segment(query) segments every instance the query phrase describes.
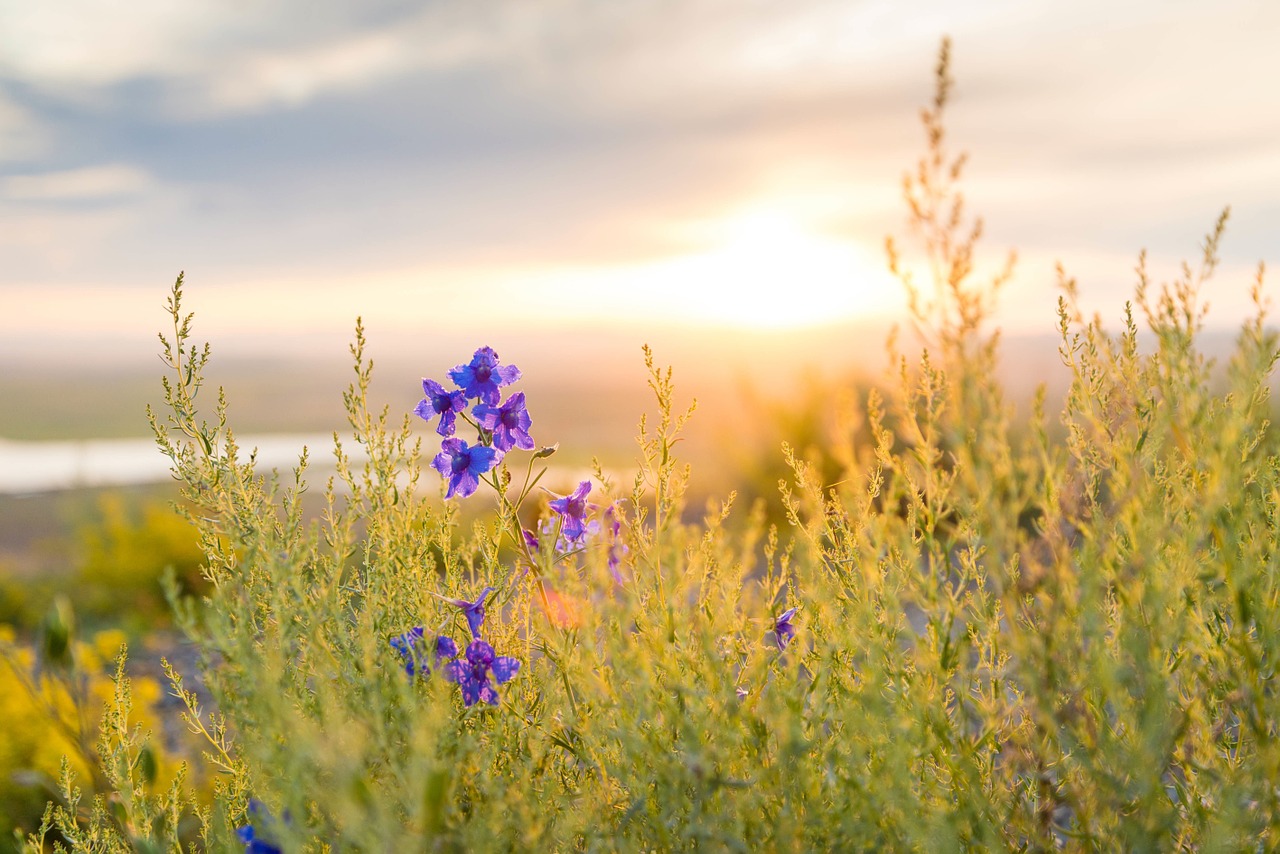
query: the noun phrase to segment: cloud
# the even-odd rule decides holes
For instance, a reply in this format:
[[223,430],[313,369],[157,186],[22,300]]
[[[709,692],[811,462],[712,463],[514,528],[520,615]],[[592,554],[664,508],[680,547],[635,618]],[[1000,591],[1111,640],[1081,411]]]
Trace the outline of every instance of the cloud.
[[161,101],[172,115],[192,119],[301,106],[322,97],[364,91],[415,75],[436,78],[468,76],[529,96],[611,112],[660,109],[669,117],[727,95],[755,100],[759,95],[810,87],[821,77],[825,88],[840,88],[853,79],[916,61],[902,52],[904,44],[922,42],[930,49],[946,16],[944,3],[907,16],[879,0],[776,5],[697,0],[676,4],[566,0],[552,2],[438,0],[418,9],[390,0],[352,4],[328,0],[285,0],[242,7],[210,0],[139,0],[124,8],[109,0],[69,0],[60,3],[12,5],[0,10],[0,74],[74,100],[94,98],[124,84],[147,80],[165,94]]
[[1246,233],[1249,205],[1274,194],[1280,104],[1266,83],[1264,38],[1280,24],[1279,6],[1247,2],[1213,7],[1083,0],[1068,10],[1052,3],[921,1],[908,11],[888,0],[811,0],[790,4],[710,0],[670,3],[582,0],[438,0],[424,5],[396,0],[276,0],[272,2],[64,0],[58,3],[0,4],[0,146],[13,134],[27,139],[21,173],[1,179],[7,265],[0,286],[19,281],[165,282],[180,267],[223,280],[338,274],[356,282],[370,270],[486,264],[519,268],[646,263],[694,250],[682,224],[728,218],[741,209],[793,197],[822,199],[826,228],[874,246],[901,222],[897,180],[922,145],[915,110],[929,95],[938,36],[955,35],[956,103],[948,122],[955,145],[973,152],[967,190],[975,208],[985,213],[992,244],[1129,252],[1144,244],[1180,249],[1226,202],[1236,204],[1248,258],[1275,244],[1268,228]]
[[209,34],[226,30],[235,20],[233,6],[208,0],[185,0],[180,4],[161,0],[134,0],[124,7],[110,0],[72,0],[68,2],[6,4],[0,15],[0,69],[11,78],[69,91],[85,87],[98,87],[149,74],[170,75],[192,69],[193,61],[210,43]]
[[49,145],[50,136],[37,117],[28,109],[20,105],[0,92],[0,162],[25,160],[36,156]]
[[144,171],[126,164],[115,164],[44,173],[8,176],[0,184],[0,197],[10,201],[62,202],[116,200],[141,194],[152,188],[152,181]]
[[528,33],[520,22],[535,15],[522,4],[433,3],[423,11],[406,11],[400,2],[355,3],[290,0],[244,6],[205,0],[139,0],[124,7],[109,0],[71,0],[55,4],[13,4],[0,9],[0,75],[83,104],[129,82],[148,81],[167,94],[162,103],[176,115],[197,118],[303,104],[324,95],[364,89],[415,70],[449,69],[507,56]]

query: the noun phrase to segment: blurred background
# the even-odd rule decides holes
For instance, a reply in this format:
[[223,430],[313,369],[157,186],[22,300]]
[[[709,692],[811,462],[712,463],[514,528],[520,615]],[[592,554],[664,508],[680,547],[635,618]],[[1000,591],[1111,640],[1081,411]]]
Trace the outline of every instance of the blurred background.
[[[957,88],[946,120],[952,149],[972,152],[964,191],[987,225],[978,269],[995,273],[1012,247],[1020,261],[999,305],[1006,379],[1016,398],[1057,374],[1055,262],[1079,278],[1083,305],[1119,322],[1140,247],[1157,281],[1173,277],[1227,204],[1233,212],[1210,300],[1210,345],[1225,347],[1248,310],[1249,283],[1259,259],[1280,257],[1280,96],[1274,66],[1280,5],[1268,0],[1099,2],[799,0],[787,4],[709,0],[663,3],[271,0],[267,2],[62,0],[55,3],[0,3],[0,621],[29,633],[59,591],[68,591],[85,626],[145,636],[166,624],[157,578],[167,565],[197,591],[199,556],[188,530],[170,511],[166,465],[149,440],[143,406],[160,402],[158,343],[168,286],[184,270],[197,339],[212,341],[211,382],[226,386],[233,425],[269,464],[285,467],[305,442],[322,469],[328,433],[344,426],[341,392],[351,376],[348,348],[356,316],[365,318],[377,400],[406,413],[420,400],[422,377],[440,378],[484,343],[521,368],[537,441],[560,443],[565,465],[630,463],[636,423],[649,404],[640,346],[648,342],[700,407],[686,448],[702,491],[771,490],[781,441],[814,442],[833,386],[875,382],[885,367],[884,336],[906,317],[904,292],[885,270],[883,238],[906,227],[900,180],[925,148],[918,112],[931,96],[939,39],[951,35]],[[47,761],[11,745],[0,744],[0,765],[15,769]]]

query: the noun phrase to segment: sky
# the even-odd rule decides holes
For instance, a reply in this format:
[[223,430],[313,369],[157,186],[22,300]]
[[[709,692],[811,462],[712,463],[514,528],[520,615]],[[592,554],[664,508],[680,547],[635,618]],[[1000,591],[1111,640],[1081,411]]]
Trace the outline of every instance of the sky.
[[969,152],[965,196],[987,223],[980,264],[993,271],[1012,247],[1020,254],[1016,277],[1003,294],[997,319],[1011,332],[1053,331],[1057,261],[1078,277],[1085,304],[1119,320],[1139,249],[1147,248],[1156,281],[1173,277],[1227,204],[1233,208],[1219,275],[1208,290],[1212,323],[1235,326],[1246,313],[1249,283],[1260,259],[1280,263],[1280,87],[1276,87],[1280,5],[1272,0],[1052,2],[620,0],[431,0],[183,0],[15,2],[0,2],[0,366],[44,357],[88,364],[153,357],[166,289],[181,270],[204,337],[243,353],[294,354],[318,347],[342,351],[360,314],[372,334],[413,347],[543,333],[572,345],[582,331],[637,347],[649,330],[756,332],[835,322],[891,322],[903,318],[903,293],[884,270],[883,238],[905,228],[900,179],[924,148],[918,109],[928,101],[940,38],[951,36],[956,92],[946,121],[953,146]]

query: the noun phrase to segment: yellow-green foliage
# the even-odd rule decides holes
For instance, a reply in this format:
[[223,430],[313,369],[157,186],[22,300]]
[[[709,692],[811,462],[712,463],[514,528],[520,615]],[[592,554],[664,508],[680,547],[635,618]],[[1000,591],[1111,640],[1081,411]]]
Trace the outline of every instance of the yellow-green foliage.
[[167,503],[154,499],[144,501],[130,500],[120,493],[105,493],[98,500],[93,521],[82,525],[79,532],[81,562],[76,577],[76,595],[81,608],[99,614],[128,614],[134,617],[154,620],[157,615],[168,616],[161,579],[171,567],[182,592],[202,591],[205,585],[201,573],[203,557],[198,537],[184,518]]
[[[0,729],[0,850],[9,850],[11,832],[17,827],[35,829],[50,797],[59,792],[58,781],[64,761],[76,776],[108,788],[99,770],[100,757],[93,747],[98,738],[98,722],[114,696],[110,664],[124,646],[124,633],[114,630],[96,632],[88,643],[72,640],[65,668],[40,657],[31,646],[20,644],[11,628],[0,625],[0,718],[5,724]],[[163,693],[159,681],[141,676],[132,682],[138,705],[128,723],[158,729],[161,724],[154,710]],[[156,748],[157,779],[167,786],[177,772],[173,763]]]
[[[556,554],[553,535],[531,550],[520,531],[547,509],[515,454],[496,470],[497,510],[464,531],[456,499],[444,502],[416,421],[367,408],[371,366],[357,325],[354,380],[345,397],[352,438],[367,454],[358,466],[340,442],[320,521],[305,523],[306,454],[290,479],[263,478],[236,443],[221,396],[210,420],[196,405],[209,348],[193,348],[179,280],[171,294],[164,418],[152,416],[158,440],[182,479],[190,517],[200,530],[211,588],[200,618],[183,606],[178,621],[200,648],[216,714],[179,687],[187,725],[203,737],[217,778],[212,805],[197,812],[208,849],[237,850],[234,829],[250,824],[289,851],[557,850],[1230,851],[1280,849],[1280,696],[1274,687],[1280,628],[1280,455],[1268,422],[1268,389],[1277,352],[1260,293],[1231,364],[1217,374],[1197,350],[1198,290],[1215,268],[1222,221],[1205,242],[1202,263],[1159,288],[1141,280],[1117,334],[1076,311],[1074,285],[1063,275],[1062,354],[1073,381],[1058,418],[1067,439],[1053,441],[1043,397],[1030,424],[1018,426],[994,376],[999,340],[987,327],[992,300],[1007,271],[985,285],[972,281],[979,224],[967,218],[957,188],[962,162],[947,156],[942,121],[950,84],[944,47],[935,102],[924,114],[930,149],[906,182],[907,197],[935,289],[917,287],[895,245],[890,249],[927,349],[833,428],[827,471],[783,448],[785,527],[767,525],[759,505],[742,514],[727,497],[694,522],[684,503],[689,469],[676,458],[684,418],[670,376],[645,352],[656,409],[641,425],[635,476],[620,484],[597,470],[591,499],[619,516],[619,542],[609,529],[579,550]],[[114,791],[81,816],[70,781],[48,822],[83,850],[171,846],[181,801],[138,782],[139,740],[120,722],[120,682],[99,755]],[[496,703],[467,706],[440,673],[411,679],[388,641],[413,626],[466,639],[457,604],[493,586],[482,633],[496,651],[523,663]],[[778,619],[791,611],[795,637],[784,647]],[[253,818],[251,796],[277,819]]]

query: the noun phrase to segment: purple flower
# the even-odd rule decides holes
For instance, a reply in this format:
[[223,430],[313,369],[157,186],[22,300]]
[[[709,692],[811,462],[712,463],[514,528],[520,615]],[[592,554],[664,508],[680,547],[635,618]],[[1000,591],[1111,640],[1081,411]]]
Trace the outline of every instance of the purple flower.
[[581,544],[588,532],[585,517],[590,507],[585,500],[592,487],[590,481],[582,481],[573,493],[550,502],[549,507],[562,517],[561,534],[569,544]]
[[472,411],[479,425],[492,433],[495,447],[504,452],[508,452],[514,447],[531,451],[535,446],[534,441],[527,431],[532,421],[526,409],[524,392],[518,392],[509,397],[499,408],[482,402]]
[[490,593],[494,592],[494,588],[486,586],[474,602],[458,599],[445,599],[451,604],[462,609],[474,638],[480,638],[479,630],[483,623],[485,616],[484,602]]
[[791,639],[795,636],[796,630],[790,619],[796,614],[798,609],[793,607],[785,612],[776,619],[773,625],[773,631],[775,635],[775,640],[780,650],[784,649]]
[[[236,833],[238,838],[245,846],[245,854],[282,854],[282,849],[277,841],[273,841],[276,820],[262,802],[250,798],[246,814],[251,823],[237,829]],[[286,822],[289,817],[286,812]]]
[[[413,627],[409,631],[391,638],[389,644],[403,657],[406,674],[413,677],[417,672],[426,675],[431,670],[426,658],[426,645],[423,627]],[[458,655],[457,645],[450,637],[438,636],[435,643],[435,665],[438,666],[442,660],[454,658]]]
[[461,497],[467,497],[475,492],[479,484],[479,476],[492,468],[499,456],[499,452],[492,448],[480,445],[469,447],[465,441],[454,436],[442,441],[442,451],[433,459],[433,467],[445,477],[449,478],[449,487],[445,498],[452,498],[455,494]]
[[485,641],[476,639],[467,647],[464,660],[460,659],[450,662],[445,669],[446,678],[459,685],[465,706],[469,707],[479,701],[495,706],[498,702],[498,693],[489,678],[491,674],[498,684],[502,684],[514,677],[522,664],[514,657],[496,656],[492,647]]
[[419,403],[415,409],[415,413],[425,420],[429,421],[438,414],[440,418],[437,430],[440,436],[450,437],[455,433],[456,414],[466,409],[466,396],[462,390],[449,391],[433,380],[423,378],[422,385],[426,398]]
[[609,505],[605,512],[606,520],[610,534],[610,541],[608,555],[608,569],[616,583],[620,585],[624,584],[624,579],[620,570],[621,558],[629,551],[628,546],[620,540],[621,526],[616,503]]
[[450,378],[464,391],[466,398],[478,398],[481,402],[492,405],[498,404],[500,397],[499,387],[517,381],[522,374],[515,365],[499,366],[497,353],[487,346],[478,348],[469,364],[457,366],[449,372]]
[[582,545],[582,541],[598,533],[600,529],[599,521],[593,519],[586,523],[579,538],[572,542],[567,539],[562,531],[559,536],[555,538],[557,523],[552,519],[543,519],[539,525],[539,529],[537,533],[527,530],[523,531],[525,542],[533,552],[540,548],[540,543],[544,540],[550,541],[554,537],[554,549],[557,554],[565,554]]

